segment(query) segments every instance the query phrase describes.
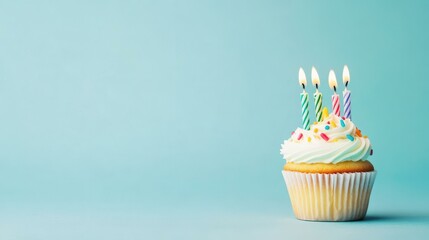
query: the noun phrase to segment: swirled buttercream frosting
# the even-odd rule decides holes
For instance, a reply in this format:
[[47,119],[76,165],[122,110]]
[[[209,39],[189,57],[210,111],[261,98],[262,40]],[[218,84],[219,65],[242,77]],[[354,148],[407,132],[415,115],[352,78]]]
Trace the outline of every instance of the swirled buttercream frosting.
[[362,136],[361,132],[350,119],[342,118],[333,114],[331,114],[322,121],[311,125],[310,130],[306,130],[298,128],[293,132],[291,137],[282,144],[280,151],[286,161],[296,163],[337,163],[345,161],[353,161],[366,160],[372,153],[372,148],[369,140],[366,136]]

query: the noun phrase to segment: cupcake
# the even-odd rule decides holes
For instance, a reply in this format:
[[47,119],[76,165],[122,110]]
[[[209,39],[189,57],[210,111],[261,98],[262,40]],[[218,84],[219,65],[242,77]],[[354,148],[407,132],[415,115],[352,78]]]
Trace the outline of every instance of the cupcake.
[[286,161],[282,172],[284,177],[294,213],[297,219],[313,221],[345,221],[360,220],[365,217],[376,173],[372,164],[368,161],[368,157],[373,154],[369,138],[363,135],[350,119],[331,114],[310,126],[308,131],[298,127],[289,139],[284,141],[280,151]]

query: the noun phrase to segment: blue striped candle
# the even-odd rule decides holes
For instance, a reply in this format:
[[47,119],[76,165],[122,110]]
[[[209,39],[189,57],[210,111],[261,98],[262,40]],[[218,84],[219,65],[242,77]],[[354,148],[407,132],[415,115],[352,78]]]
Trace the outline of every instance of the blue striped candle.
[[347,65],[345,65],[343,71],[343,82],[345,86],[345,90],[343,92],[343,96],[344,112],[344,116],[345,118],[349,118],[351,121],[351,93],[347,88],[350,81],[350,74]]
[[345,118],[349,118],[351,121],[351,92],[347,89],[346,88],[343,92],[343,96],[344,112],[344,116]]

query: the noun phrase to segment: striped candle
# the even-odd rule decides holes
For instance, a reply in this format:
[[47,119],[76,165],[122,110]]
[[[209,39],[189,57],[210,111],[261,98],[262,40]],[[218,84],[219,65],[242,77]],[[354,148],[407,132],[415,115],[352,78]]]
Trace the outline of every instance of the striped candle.
[[340,116],[340,110],[339,95],[335,93],[335,94],[332,95],[332,110],[335,115]]
[[318,88],[320,84],[320,81],[319,76],[315,68],[316,67],[312,67],[312,72],[311,74],[312,78],[312,82],[315,87],[316,87],[316,91],[314,95],[315,107],[315,111],[316,121],[318,122],[322,121],[322,95],[319,91]]
[[302,121],[303,129],[308,130],[310,130],[309,111],[308,106],[309,106],[309,102],[308,93],[304,92],[300,94],[301,100],[302,117]]
[[319,122],[323,121],[322,120],[322,94],[317,90],[315,94],[314,93],[315,109],[316,121]]
[[334,91],[334,94],[332,96],[332,111],[335,115],[340,116],[340,105],[339,96],[336,92],[337,86],[337,82],[335,74],[333,70],[330,70],[328,80],[329,78],[329,84],[330,88]]
[[351,121],[352,116],[351,115],[351,93],[347,88],[350,81],[350,76],[348,67],[345,64],[343,71],[343,82],[345,86],[345,90],[343,92],[343,98],[344,112],[344,116],[345,118],[349,118]]
[[300,95],[301,102],[302,120],[303,129],[308,130],[310,129],[309,110],[309,101],[308,94],[305,90],[306,83],[307,83],[305,74],[302,68],[300,68],[299,71],[299,82],[303,89],[303,91]]
[[346,88],[343,92],[343,98],[344,112],[344,116],[345,118],[349,118],[351,121],[351,92],[347,89]]

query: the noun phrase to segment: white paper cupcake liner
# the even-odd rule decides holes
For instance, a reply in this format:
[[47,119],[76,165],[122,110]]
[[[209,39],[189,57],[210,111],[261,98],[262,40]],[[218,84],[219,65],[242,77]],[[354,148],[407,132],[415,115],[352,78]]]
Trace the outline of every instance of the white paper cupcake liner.
[[337,174],[316,174],[287,171],[282,171],[287,186],[294,213],[297,219],[315,221],[346,221],[359,220],[365,217],[367,210],[371,192],[376,175],[376,171],[368,172],[345,173]]

